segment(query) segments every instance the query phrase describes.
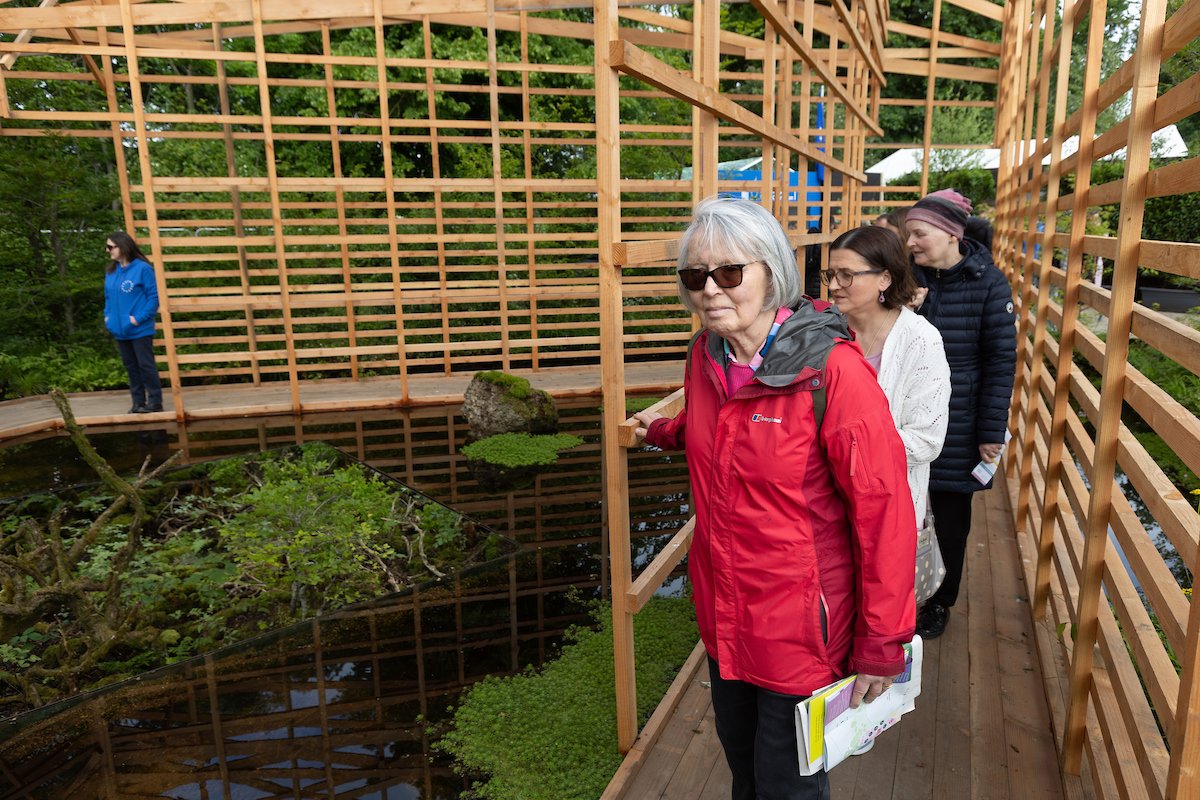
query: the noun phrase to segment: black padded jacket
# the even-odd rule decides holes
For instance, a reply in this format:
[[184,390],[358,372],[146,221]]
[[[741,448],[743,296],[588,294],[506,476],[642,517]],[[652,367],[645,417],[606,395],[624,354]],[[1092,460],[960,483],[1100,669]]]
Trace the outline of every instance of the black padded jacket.
[[1016,330],[1012,290],[1007,280],[993,262],[990,252],[973,240],[965,239],[960,242],[961,261],[949,270],[915,267],[917,279],[930,290],[918,312],[941,332],[950,369],[952,389],[947,434],[941,454],[931,465],[930,489],[936,491],[971,492],[986,488],[970,474],[980,460],[978,445],[1005,442],[1016,364]]

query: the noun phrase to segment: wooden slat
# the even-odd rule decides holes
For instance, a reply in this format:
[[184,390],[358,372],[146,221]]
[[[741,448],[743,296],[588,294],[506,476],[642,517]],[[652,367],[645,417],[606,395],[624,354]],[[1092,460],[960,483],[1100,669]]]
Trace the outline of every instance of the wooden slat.
[[865,173],[853,171],[845,164],[765,120],[665,64],[627,41],[616,38],[610,44],[610,58],[614,68],[648,83],[678,98],[686,101],[746,130],[858,180],[866,181]]

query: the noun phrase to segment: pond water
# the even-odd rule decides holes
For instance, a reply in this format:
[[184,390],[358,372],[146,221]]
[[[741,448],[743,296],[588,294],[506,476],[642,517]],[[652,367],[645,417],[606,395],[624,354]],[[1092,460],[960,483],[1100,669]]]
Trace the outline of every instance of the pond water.
[[[459,454],[468,430],[457,406],[349,414],[225,421],[133,433],[91,431],[95,446],[124,474],[180,451],[185,463],[311,441],[325,441],[522,543],[521,552],[438,583],[306,622],[0,724],[0,797],[74,799],[160,797],[193,800],[328,797],[380,800],[459,797],[470,785],[431,744],[464,689],[487,675],[513,674],[554,654],[567,627],[588,622],[587,606],[608,584],[601,503],[600,416],[594,400],[560,401],[560,429],[586,440],[526,489],[498,493],[482,491]],[[635,450],[629,458],[635,565],[646,564],[687,517],[687,469],[680,455]],[[0,450],[0,495],[15,495],[94,479],[65,437],[49,436]]]

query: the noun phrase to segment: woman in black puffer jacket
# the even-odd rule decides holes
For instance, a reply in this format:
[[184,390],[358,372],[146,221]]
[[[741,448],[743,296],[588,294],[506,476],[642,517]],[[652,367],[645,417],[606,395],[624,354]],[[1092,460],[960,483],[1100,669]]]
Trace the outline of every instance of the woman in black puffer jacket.
[[928,639],[942,635],[959,592],[967,538],[970,531],[973,492],[991,487],[976,480],[971,472],[980,461],[998,457],[1005,440],[1016,364],[1016,335],[1012,288],[993,262],[990,252],[972,239],[964,238],[964,230],[972,203],[954,190],[946,189],[927,196],[915,204],[907,214],[908,246],[918,280],[929,290],[918,312],[941,332],[951,375],[951,395],[948,429],[941,455],[931,465],[930,502],[947,574],[941,587],[926,603],[917,617],[917,633]]

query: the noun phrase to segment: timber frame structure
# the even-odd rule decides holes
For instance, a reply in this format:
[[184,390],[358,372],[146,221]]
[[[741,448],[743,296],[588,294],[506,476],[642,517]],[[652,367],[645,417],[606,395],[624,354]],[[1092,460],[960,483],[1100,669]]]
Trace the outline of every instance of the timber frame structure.
[[[1200,333],[1135,301],[1137,269],[1200,279],[1200,244],[1143,240],[1146,198],[1200,191],[1195,158],[1163,165],[1151,157],[1151,133],[1200,111],[1200,74],[1159,93],[1159,68],[1200,35],[1200,0],[1143,0],[1136,47],[1116,71],[1102,75],[1106,0],[931,0],[925,26],[895,20],[884,0],[750,0],[761,26],[725,26],[718,2],[645,6],[617,0],[347,0],[317,4],[276,0],[43,2],[0,7],[0,135],[104,137],[112,140],[126,225],[158,265],[162,352],[178,418],[187,417],[187,387],[206,382],[288,382],[294,412],[302,412],[301,381],[398,378],[404,403],[409,375],[600,363],[604,393],[604,478],[615,623],[619,736],[624,750],[635,740],[632,617],[686,553],[691,525],[636,580],[631,576],[626,453],[633,427],[624,417],[624,363],[657,359],[676,369],[694,324],[678,304],[670,271],[677,238],[696,199],[719,192],[745,192],[767,204],[790,232],[799,254],[887,207],[908,205],[927,189],[937,116],[974,108],[992,113],[992,139],[953,146],[1000,148],[994,254],[1014,286],[1021,350],[1004,469],[1018,492],[1014,515],[1042,660],[1063,771],[1087,770],[1097,797],[1200,797],[1200,620],[1129,503],[1136,493],[1190,572],[1197,568],[1198,514],[1122,420],[1123,405],[1194,473],[1200,473],[1200,419],[1130,364],[1130,338],[1193,375],[1200,373]],[[868,150],[918,146],[927,153],[918,183],[872,188],[863,169]],[[97,107],[69,112],[21,100],[68,86],[92,85]],[[892,142],[882,122],[895,110],[925,115],[921,141]],[[686,172],[639,172],[640,153],[688,153]],[[1125,148],[1123,178],[1092,186],[1091,162]],[[478,58],[438,46],[442,33],[467,28],[482,39]],[[1118,204],[1117,235],[1088,235],[1089,212]],[[286,117],[277,99],[306,91],[323,112]],[[156,106],[154,95],[171,89],[205,99],[204,109]],[[218,152],[207,175],[176,153],[182,143]],[[1114,265],[1111,290],[1087,281],[1097,256]],[[757,178],[722,170],[727,162],[756,158],[765,166]],[[966,14],[986,37],[947,31],[948,16]],[[297,173],[301,146],[325,154],[321,169]],[[569,119],[548,113],[547,103],[567,97],[584,111]],[[590,51],[590,62],[553,57],[567,40]],[[376,171],[346,170],[352,152],[366,149]],[[1100,114],[1116,103],[1124,120],[1098,132]],[[469,155],[458,172],[442,166],[452,149]],[[1107,325],[1103,338],[1081,323],[1098,312]],[[401,28],[410,32],[403,53],[388,45]],[[791,184],[819,174],[812,196]],[[69,69],[34,61],[39,55],[58,55]],[[547,156],[570,151],[569,164]]]

